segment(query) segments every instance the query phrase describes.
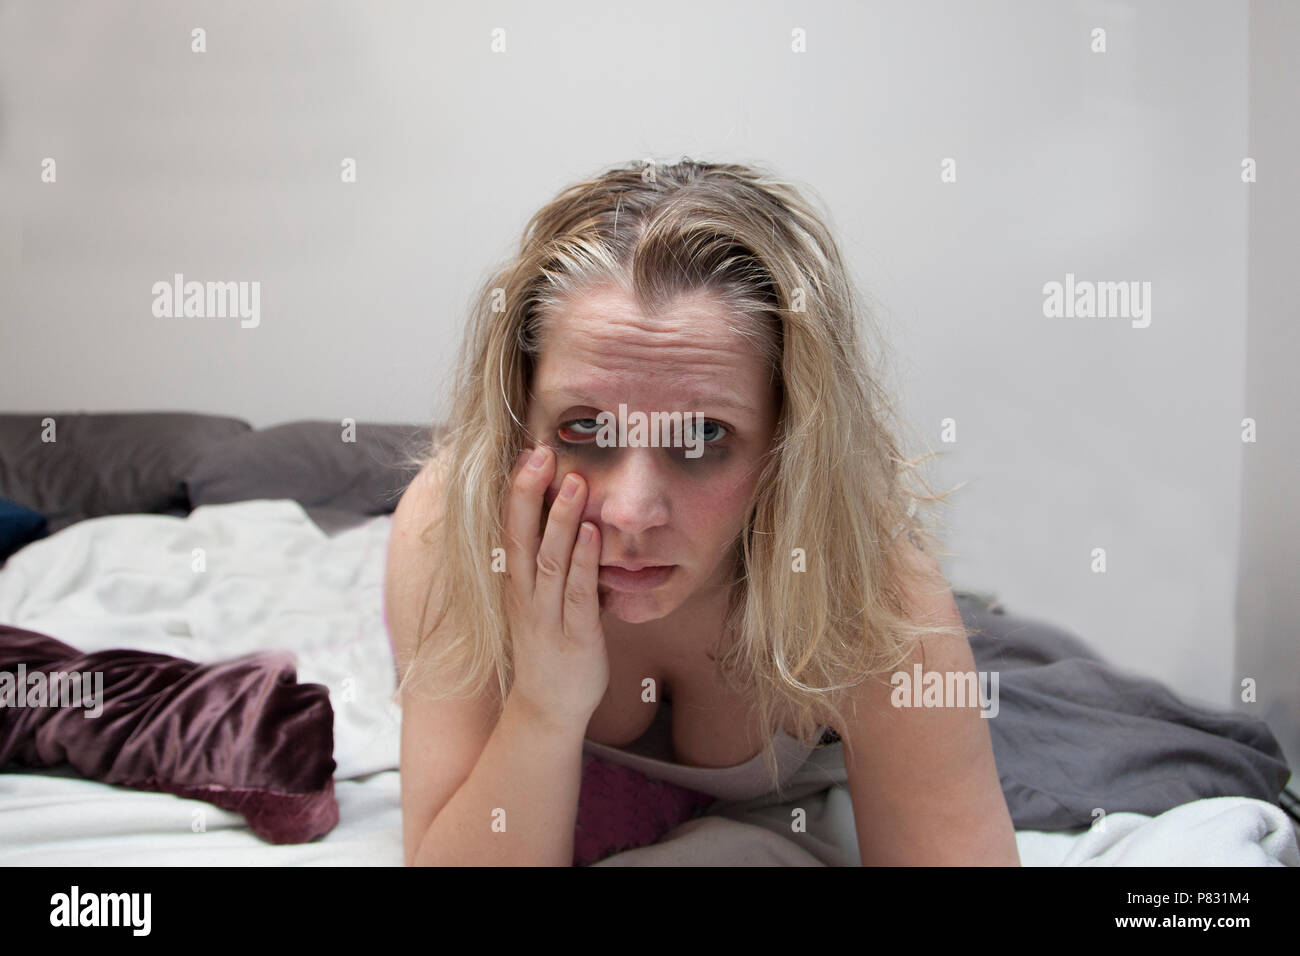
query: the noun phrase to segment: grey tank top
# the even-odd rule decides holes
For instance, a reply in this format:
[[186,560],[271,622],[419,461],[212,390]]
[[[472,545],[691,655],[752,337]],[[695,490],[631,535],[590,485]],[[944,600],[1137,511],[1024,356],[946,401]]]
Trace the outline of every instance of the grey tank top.
[[[583,751],[607,761],[629,767],[653,778],[706,793],[722,800],[744,801],[769,794],[775,788],[761,752],[745,763],[723,768],[696,767],[673,762],[674,752],[671,741],[671,702],[663,700],[650,727],[641,737],[623,749],[584,739]],[[785,785],[801,768],[814,748],[807,748],[781,728],[773,742],[781,786]],[[823,738],[828,728],[824,725],[818,729],[818,741]]]

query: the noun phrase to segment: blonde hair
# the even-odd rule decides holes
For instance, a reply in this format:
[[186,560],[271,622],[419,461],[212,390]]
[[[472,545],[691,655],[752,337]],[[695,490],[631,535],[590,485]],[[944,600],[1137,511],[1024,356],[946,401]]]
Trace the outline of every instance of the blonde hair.
[[[791,719],[804,746],[813,747],[822,714],[832,727],[844,727],[839,693],[898,668],[927,634],[968,635],[965,627],[939,627],[910,620],[904,600],[911,568],[896,540],[909,538],[930,554],[947,554],[914,512],[919,501],[938,502],[916,467],[928,457],[903,457],[893,410],[881,373],[887,349],[877,346],[869,363],[859,326],[870,320],[827,227],[795,187],[757,167],[683,160],[671,165],[626,164],[567,188],[529,220],[517,254],[490,276],[479,291],[459,359],[449,425],[418,465],[445,451],[443,518],[427,531],[438,536],[440,594],[435,622],[424,628],[434,593],[427,594],[417,647],[400,685],[407,688],[417,673],[439,675],[439,697],[480,696],[494,674],[502,702],[512,684],[512,641],[504,600],[504,576],[491,570],[491,552],[504,541],[502,509],[514,460],[533,440],[521,423],[547,317],[585,291],[614,283],[651,314],[684,293],[711,291],[736,315],[738,326],[770,364],[781,405],[774,439],[748,505],[749,523],[736,544],[738,564],[715,664],[720,677],[755,704],[766,742],[763,753],[776,790],[780,784],[772,740],[783,716]],[[806,570],[794,568],[797,553],[806,554]],[[427,638],[445,624],[437,646]]]

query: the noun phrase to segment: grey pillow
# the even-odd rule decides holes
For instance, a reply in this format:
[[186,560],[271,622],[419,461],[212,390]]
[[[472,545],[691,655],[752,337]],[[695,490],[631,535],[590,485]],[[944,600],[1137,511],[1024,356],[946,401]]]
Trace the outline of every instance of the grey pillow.
[[186,479],[191,507],[257,499],[294,499],[312,513],[374,515],[392,512],[415,471],[408,458],[423,452],[443,426],[356,423],[354,442],[344,441],[344,427],[337,421],[297,421],[239,435],[208,450],[192,466]]
[[[163,412],[93,413],[69,412],[0,415],[0,496],[47,516],[51,533],[85,518],[122,513],[163,513],[183,516],[190,509],[183,479],[194,460],[213,444],[252,430],[250,423],[234,418],[193,413]],[[42,441],[46,418],[53,419],[54,442]]]

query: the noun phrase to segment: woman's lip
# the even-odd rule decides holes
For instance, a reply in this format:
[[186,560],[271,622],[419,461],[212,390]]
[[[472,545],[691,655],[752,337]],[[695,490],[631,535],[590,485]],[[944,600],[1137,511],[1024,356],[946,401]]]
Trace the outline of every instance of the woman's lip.
[[614,590],[634,592],[647,591],[662,586],[675,570],[676,565],[648,566],[636,571],[632,571],[612,565],[602,565],[599,570],[598,583]]

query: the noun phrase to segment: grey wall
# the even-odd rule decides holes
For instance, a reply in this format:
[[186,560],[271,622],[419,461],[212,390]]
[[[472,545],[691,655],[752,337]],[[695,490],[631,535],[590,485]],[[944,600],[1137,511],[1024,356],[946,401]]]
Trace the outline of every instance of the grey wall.
[[1300,383],[1295,370],[1300,351],[1300,329],[1295,280],[1300,251],[1297,222],[1300,217],[1300,186],[1295,177],[1300,164],[1300,58],[1300,6],[1290,0],[1252,0],[1250,34],[1250,153],[1260,165],[1259,181],[1250,187],[1248,344],[1243,414],[1257,420],[1257,442],[1244,445],[1237,620],[1236,677],[1257,682],[1257,701],[1237,703],[1238,708],[1264,718],[1278,737],[1293,769],[1300,765],[1300,571],[1300,512],[1297,508],[1300,453]]
[[[935,481],[968,484],[952,498],[950,581],[997,592],[1009,607],[1069,626],[1113,659],[1219,707],[1235,701],[1234,637],[1277,629],[1282,608],[1250,604],[1234,622],[1240,547],[1265,566],[1277,553],[1258,542],[1295,518],[1294,495],[1262,499],[1243,539],[1241,419],[1249,408],[1274,414],[1247,459],[1266,476],[1296,462],[1279,421],[1283,334],[1283,287],[1261,274],[1251,351],[1262,380],[1247,383],[1247,197],[1260,201],[1294,162],[1294,136],[1259,161],[1272,184],[1243,185],[1240,159],[1273,141],[1247,123],[1248,5],[1217,2],[672,2],[623,8],[596,1],[543,4],[10,2],[0,7],[0,409],[20,411],[168,408],[237,414],[261,425],[302,417],[408,421],[437,417],[470,291],[513,242],[528,215],[566,183],[624,159],[761,161],[816,190],[899,353],[902,404],[926,441],[944,452]],[[178,271],[192,279],[261,281],[261,325],[243,330],[236,319],[155,319],[150,286]],[[1042,286],[1070,272],[1082,279],[1152,282],[1151,326],[1139,330],[1123,319],[1046,319]],[[1255,237],[1279,263],[1287,233],[1281,220]],[[1277,64],[1287,47],[1273,39],[1253,51]],[[342,158],[357,158],[358,183],[339,182]],[[45,156],[58,159],[58,184],[39,182]],[[207,29],[207,53],[190,52],[192,27]],[[1092,28],[1107,30],[1107,52],[1090,51]],[[957,182],[940,182],[943,158],[957,160]],[[807,53],[792,52],[792,29],[806,29]],[[1093,548],[1106,549],[1106,574],[1090,569]],[[940,423],[954,418],[957,442],[941,443]],[[505,29],[506,52],[490,51],[495,27]],[[1291,119],[1274,101],[1268,123]]]

